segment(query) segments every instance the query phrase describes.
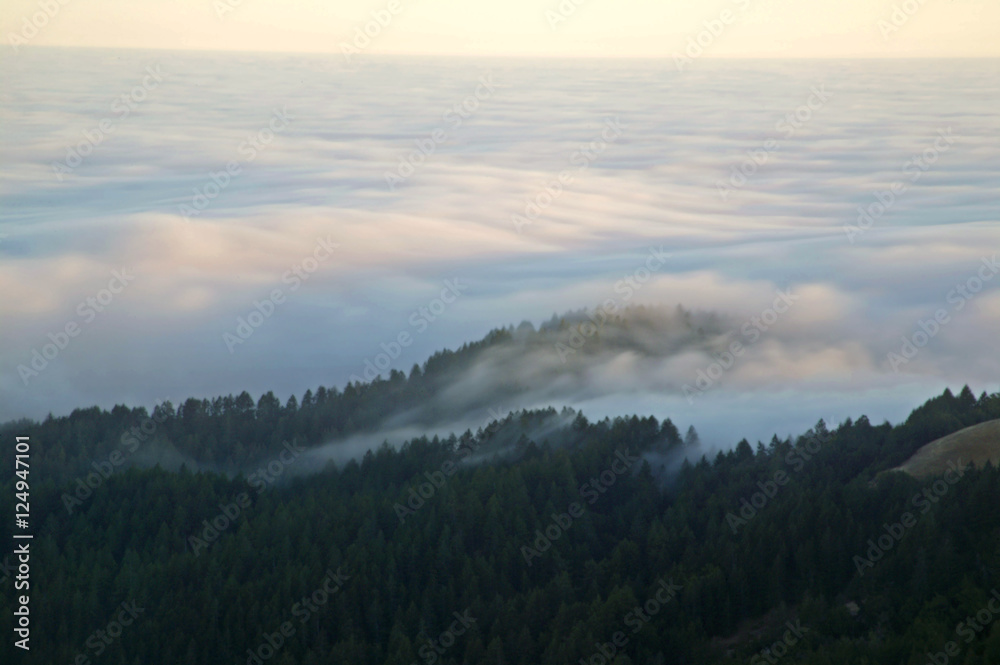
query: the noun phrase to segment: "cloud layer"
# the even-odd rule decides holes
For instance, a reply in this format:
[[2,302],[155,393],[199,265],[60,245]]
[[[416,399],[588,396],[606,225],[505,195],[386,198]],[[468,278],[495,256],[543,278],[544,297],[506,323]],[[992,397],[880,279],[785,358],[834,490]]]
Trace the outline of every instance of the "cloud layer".
[[[0,419],[65,412],[77,406],[268,390],[298,394],[316,384],[341,385],[406,333],[409,342],[385,369],[407,370],[436,350],[480,338],[491,328],[601,304],[682,306],[727,323],[716,340],[652,365],[624,351],[587,367],[587,386],[553,383],[538,398],[611,412],[690,412],[701,431],[715,409],[745,409],[764,432],[844,414],[867,402],[872,417],[894,417],[946,384],[996,388],[1000,277],[983,278],[1000,244],[1000,133],[996,61],[704,63],[680,73],[669,62],[564,64],[374,60],[348,72],[337,58],[38,50],[8,62],[0,95],[0,174]],[[780,290],[799,299],[749,344],[743,357],[692,403],[679,393],[734,340],[748,341],[740,328],[772,307]],[[941,309],[948,316],[910,358],[902,338],[916,341]],[[122,268],[135,275],[119,293],[108,286]],[[149,67],[162,74],[162,83],[141,91]],[[523,368],[539,371],[561,359],[554,353]],[[766,417],[782,393],[797,396]],[[287,126],[275,129],[275,112],[288,114]],[[670,257],[650,268],[651,250]],[[445,296],[447,279],[465,286]],[[516,366],[511,358],[496,358],[496,368]]]

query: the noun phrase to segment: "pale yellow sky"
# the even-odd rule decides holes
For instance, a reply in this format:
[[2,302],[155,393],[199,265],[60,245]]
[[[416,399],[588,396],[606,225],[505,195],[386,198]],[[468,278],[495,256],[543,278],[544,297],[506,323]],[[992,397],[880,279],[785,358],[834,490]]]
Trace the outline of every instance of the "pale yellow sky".
[[[517,56],[668,57],[685,52],[690,39],[701,39],[704,57],[1000,57],[1000,0],[357,0],[4,0],[0,28],[7,57],[24,45],[326,52],[339,54],[348,43],[365,53]],[[367,43],[354,35],[367,24],[374,37]],[[373,11],[388,25],[374,24]]]

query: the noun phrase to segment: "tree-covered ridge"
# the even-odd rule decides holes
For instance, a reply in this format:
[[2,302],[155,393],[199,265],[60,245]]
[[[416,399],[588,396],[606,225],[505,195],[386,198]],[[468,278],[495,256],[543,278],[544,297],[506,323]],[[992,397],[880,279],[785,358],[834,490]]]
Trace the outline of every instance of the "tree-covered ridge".
[[[459,437],[414,439],[397,450],[385,446],[355,461],[294,482],[257,490],[243,478],[134,469],[112,475],[70,515],[62,500],[72,481],[46,480],[33,488],[33,513],[42,520],[36,536],[32,663],[73,662],[78,653],[97,663],[243,663],[277,634],[282,643],[267,660],[278,664],[336,662],[408,665],[412,663],[600,663],[620,631],[627,639],[609,663],[745,663],[771,644],[784,662],[921,664],[954,641],[961,653],[950,662],[977,665],[1000,662],[1000,631],[993,622],[970,629],[1000,583],[1000,473],[995,467],[967,471],[923,512],[913,500],[935,486],[898,473],[873,479],[936,437],[964,426],[1000,417],[1000,395],[975,396],[966,388],[957,396],[948,391],[919,408],[902,425],[873,425],[863,417],[828,430],[823,422],[794,441],[778,439],[682,464],[674,476],[663,476],[654,461],[686,449],[674,425],[637,417],[589,422],[580,415],[550,411],[511,415],[529,432],[542,422],[559,422],[540,440],[519,436],[505,454],[475,465],[459,464],[467,450],[483,452],[505,426]],[[116,616],[123,601],[144,608],[136,622],[97,654],[102,641],[90,638]],[[869,568],[856,563],[907,511],[918,518]],[[0,582],[0,630],[11,635],[12,579]],[[83,440],[105,414],[79,411],[68,419]],[[346,578],[322,604],[302,602],[338,574]],[[234,506],[241,509],[222,529],[208,528]],[[2,510],[13,511],[10,484],[3,486]],[[401,517],[416,488],[424,503]],[[24,431],[42,445],[44,423]],[[759,504],[757,493],[768,498],[751,516],[743,502]],[[580,509],[568,525],[565,517],[576,503]],[[768,485],[782,471],[788,482]],[[277,632],[288,621],[292,636]]]
[[[481,423],[528,388],[518,381],[498,380],[486,393],[468,398],[458,411],[454,397],[445,393],[465,372],[486,362],[503,363],[503,358],[530,355],[550,359],[560,373],[582,371],[588,355],[610,350],[635,349],[652,354],[669,350],[673,344],[697,342],[720,327],[715,315],[689,312],[680,307],[670,310],[639,308],[625,309],[614,315],[601,312],[601,326],[578,347],[571,346],[576,364],[559,362],[558,344],[571,345],[574,331],[592,323],[586,312],[570,313],[542,324],[537,330],[529,323],[493,330],[482,339],[453,350],[440,350],[407,374],[397,369],[389,369],[387,379],[369,373],[370,380],[349,381],[343,388],[322,386],[282,401],[270,391],[255,399],[247,392],[208,399],[187,398],[176,404],[167,398],[152,411],[119,405],[109,411],[94,407],[74,410],[69,416],[49,417],[39,424],[27,420],[0,426],[36,433],[40,443],[35,455],[53,473],[79,474],[119,449],[127,452],[125,464],[178,466],[182,460],[222,471],[243,470],[276,454],[287,441],[307,448],[358,433],[376,432],[389,420],[404,413],[414,426],[448,425],[458,416],[474,414]],[[0,460],[0,469],[6,470],[10,460]]]

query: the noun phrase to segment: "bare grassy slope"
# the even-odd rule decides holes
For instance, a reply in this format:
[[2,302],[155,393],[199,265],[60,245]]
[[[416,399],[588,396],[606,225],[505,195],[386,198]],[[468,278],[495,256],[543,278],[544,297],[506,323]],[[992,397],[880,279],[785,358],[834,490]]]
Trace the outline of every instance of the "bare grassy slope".
[[922,478],[943,473],[947,470],[949,461],[956,461],[960,458],[964,464],[973,463],[979,468],[989,460],[996,466],[1000,461],[1000,418],[963,429],[936,440],[922,447],[908,460],[895,470],[903,471],[917,478]]

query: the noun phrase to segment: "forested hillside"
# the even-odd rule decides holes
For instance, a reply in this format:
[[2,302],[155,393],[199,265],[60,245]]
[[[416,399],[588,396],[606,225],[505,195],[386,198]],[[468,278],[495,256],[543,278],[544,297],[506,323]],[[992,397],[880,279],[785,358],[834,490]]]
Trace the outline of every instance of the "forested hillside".
[[[211,664],[233,662],[392,664],[740,663],[739,662],[926,664],[930,652],[966,665],[1000,663],[1000,633],[988,604],[1000,584],[1000,472],[990,465],[920,482],[899,472],[874,478],[938,436],[1000,416],[1000,395],[947,392],[918,408],[902,425],[873,425],[863,416],[830,429],[823,422],[797,439],[738,444],[731,452],[703,457],[692,431],[685,442],[671,422],[639,417],[594,422],[566,409],[514,413],[474,434],[410,441],[398,450],[385,446],[357,460],[284,483],[307,446],[335,428],[357,425],[385,394],[418,390],[416,379],[396,378],[370,386],[350,386],[342,393],[322,389],[282,406],[271,396],[186,402],[148,415],[142,409],[82,410],[44,422],[3,425],[2,439],[29,435],[38,454],[32,473],[33,550],[32,647],[27,663]],[[202,459],[269,459],[272,475],[230,476],[113,464],[141,436],[162,438]],[[12,635],[13,570],[5,567],[0,584],[0,631]],[[13,514],[13,470],[5,455],[0,508]],[[81,477],[107,470],[89,493],[78,491]],[[143,417],[156,425],[143,435]],[[1,538],[11,543],[7,520]]]
[[[168,468],[181,464],[230,472],[244,470],[261,461],[266,461],[287,442],[308,447],[354,435],[380,432],[391,421],[419,429],[446,426],[463,419],[484,425],[501,414],[504,406],[532,388],[528,380],[508,375],[513,365],[542,384],[558,374],[582,385],[586,380],[582,375],[605,355],[631,350],[653,355],[669,353],[676,345],[701,344],[713,349],[709,333],[719,333],[715,315],[688,312],[680,307],[672,310],[632,307],[604,321],[600,331],[589,337],[573,335],[591,323],[585,313],[570,313],[545,323],[536,330],[530,323],[495,329],[481,339],[454,350],[441,350],[406,373],[392,368],[384,380],[374,370],[342,387],[320,387],[282,402],[271,391],[254,399],[247,392],[210,399],[183,398],[178,404],[164,396],[164,403],[152,410],[117,406],[108,412],[95,408],[75,410],[68,418],[48,418],[35,429],[39,442],[33,458],[46,464],[47,474],[75,475],[90,469],[93,462],[119,450],[126,454],[126,465],[159,463]],[[486,374],[490,381],[475,387],[461,383],[471,374]],[[567,363],[558,362],[560,347],[566,347]]]

